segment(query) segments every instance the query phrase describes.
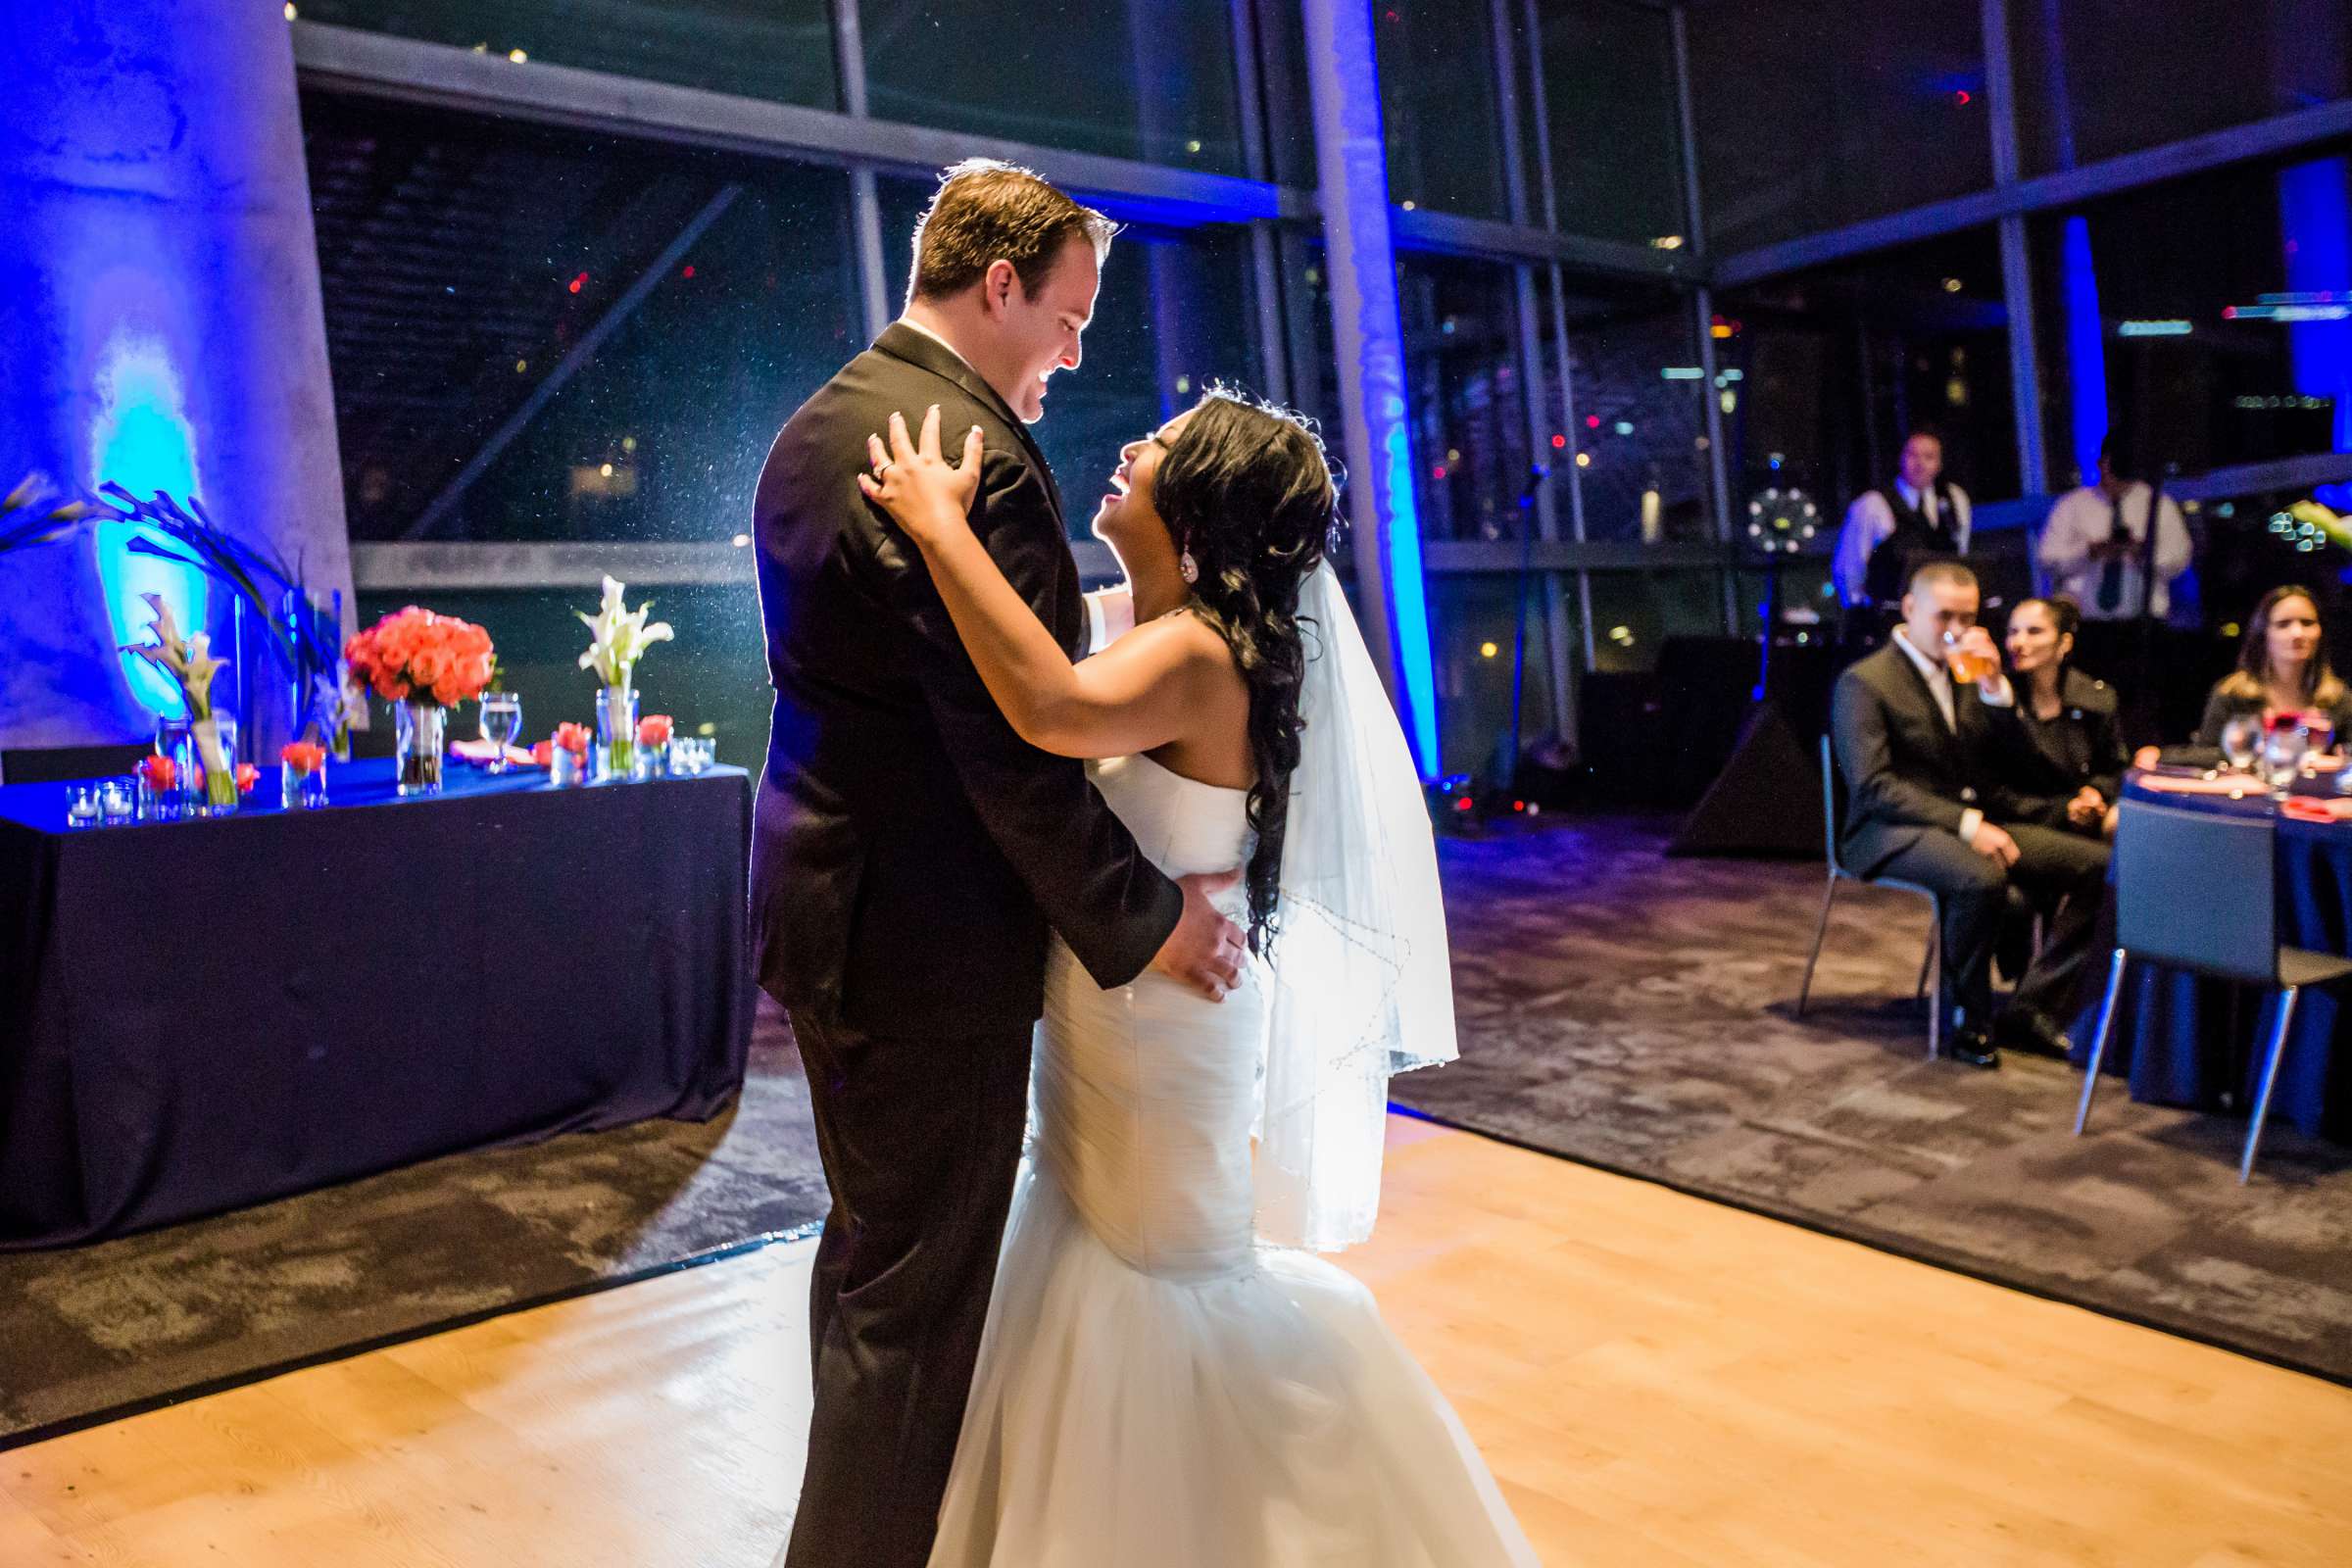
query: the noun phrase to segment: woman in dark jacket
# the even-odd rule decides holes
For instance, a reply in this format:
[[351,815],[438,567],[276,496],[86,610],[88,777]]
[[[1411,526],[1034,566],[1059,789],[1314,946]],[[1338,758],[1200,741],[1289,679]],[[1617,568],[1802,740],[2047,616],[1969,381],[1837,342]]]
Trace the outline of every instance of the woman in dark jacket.
[[2034,772],[2017,782],[2025,793],[2052,798],[2049,824],[2092,835],[2112,830],[2113,812],[2129,759],[2121,730],[2118,696],[2111,687],[2070,667],[2081,612],[2070,599],[2025,599],[2010,612],[2006,641],[2020,717],[2034,746]]

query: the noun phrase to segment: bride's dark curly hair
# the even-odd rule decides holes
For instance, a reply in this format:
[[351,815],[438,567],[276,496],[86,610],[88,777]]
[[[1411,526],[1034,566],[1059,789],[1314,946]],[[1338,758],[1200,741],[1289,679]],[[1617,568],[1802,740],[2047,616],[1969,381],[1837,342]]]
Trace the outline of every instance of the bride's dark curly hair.
[[1250,692],[1249,731],[1255,778],[1249,792],[1248,819],[1257,838],[1246,874],[1250,951],[1265,955],[1273,937],[1292,774],[1300,759],[1299,697],[1306,658],[1297,614],[1301,585],[1330,549],[1337,519],[1337,487],[1320,439],[1299,416],[1223,387],[1206,392],[1157,466],[1153,502],[1177,548],[1190,553],[1198,568],[1194,610],[1224,638]]

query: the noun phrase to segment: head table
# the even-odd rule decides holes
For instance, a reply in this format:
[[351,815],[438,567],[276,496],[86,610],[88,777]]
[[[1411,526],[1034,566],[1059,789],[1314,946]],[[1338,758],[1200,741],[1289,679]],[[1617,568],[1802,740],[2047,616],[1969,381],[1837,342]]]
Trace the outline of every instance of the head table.
[[446,1153],[666,1116],[705,1120],[729,1105],[744,1080],[753,1007],[747,955],[748,775],[724,766],[691,777],[556,789],[538,769],[493,777],[451,760],[444,794],[400,799],[387,760],[329,765],[327,807],[280,810],[274,769],[234,816],[121,825],[69,827],[67,785],[0,786],[0,1250],[76,1244],[272,1199]]
[[[2262,1042],[2276,1023],[2278,997],[2142,962],[2132,964],[2120,993],[2105,1068],[2128,1077],[2132,1100],[2245,1115],[2252,1102]],[[2279,1071],[2271,1113],[2311,1135],[2352,1145],[2352,991],[2323,985],[2300,996]],[[2279,813],[2275,856],[2281,940],[2291,945],[2332,955],[2352,954],[2352,821],[2317,822]],[[2257,785],[2243,798],[2163,792],[2136,775],[2126,784],[2128,796],[2169,807],[2260,816],[2278,809]],[[2097,1015],[2096,999],[2073,1026],[2076,1065],[2085,1065]],[[2340,798],[2332,777],[2305,780],[2296,791],[2326,801]]]

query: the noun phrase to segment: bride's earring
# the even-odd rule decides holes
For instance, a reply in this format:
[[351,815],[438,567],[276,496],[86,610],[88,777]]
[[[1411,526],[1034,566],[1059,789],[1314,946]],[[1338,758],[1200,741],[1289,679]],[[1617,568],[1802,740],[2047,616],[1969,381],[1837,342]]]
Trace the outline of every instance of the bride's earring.
[[1180,572],[1184,580],[1189,584],[1197,583],[1200,575],[1198,565],[1190,551],[1186,550],[1180,555]]

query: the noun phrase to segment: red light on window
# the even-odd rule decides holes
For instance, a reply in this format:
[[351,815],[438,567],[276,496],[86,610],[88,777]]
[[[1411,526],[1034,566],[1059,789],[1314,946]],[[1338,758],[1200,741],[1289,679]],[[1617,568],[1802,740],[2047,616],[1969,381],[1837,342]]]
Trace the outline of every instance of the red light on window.
[[1550,437],[1550,444],[1556,450],[1565,448],[1567,444],[1567,439],[1564,434],[1556,433]]
[[588,280],[589,274],[583,271],[570,280],[568,287],[568,292],[575,295],[579,294]]
[[1472,800],[1467,797],[1456,799],[1454,808],[1459,812],[1465,812],[1471,810],[1473,805]]
[[1585,421],[1588,428],[1596,429],[1601,425],[1601,418],[1596,415],[1588,415]]
[[1433,466],[1432,475],[1435,480],[1444,480],[1446,476],[1446,469],[1444,465]]
[[2237,316],[2237,307],[2224,307],[2222,314],[2224,319],[2234,320]]
[[690,264],[684,267],[682,270],[682,277],[690,279],[696,275],[696,270],[694,266]]
[[1973,95],[1968,91],[1963,89],[1956,92],[1956,103],[1961,106],[1966,106],[1972,103]]

